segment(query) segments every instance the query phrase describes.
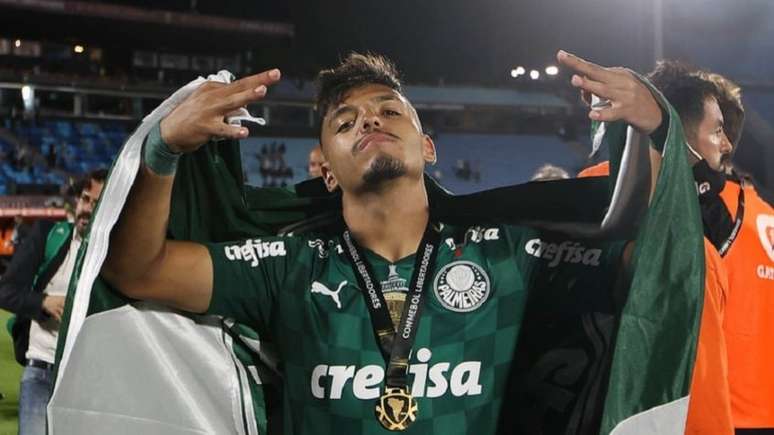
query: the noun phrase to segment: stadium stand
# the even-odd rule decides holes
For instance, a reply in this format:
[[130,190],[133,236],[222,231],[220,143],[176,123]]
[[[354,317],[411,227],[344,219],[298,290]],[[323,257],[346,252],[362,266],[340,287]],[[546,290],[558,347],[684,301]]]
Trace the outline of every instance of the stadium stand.
[[3,194],[10,193],[8,187],[9,183],[20,185],[50,184],[58,186],[64,184],[69,175],[84,173],[94,169],[108,167],[127,136],[127,128],[122,124],[115,122],[76,121],[63,119],[51,119],[35,121],[13,121],[6,119],[2,126],[17,139],[16,145],[5,139],[0,139],[0,190]]
[[[428,170],[445,187],[455,193],[464,193],[529,181],[530,175],[543,164],[550,163],[575,171],[583,165],[585,148],[580,148],[551,135],[513,135],[440,133],[435,139],[438,155],[438,162]],[[318,143],[315,138],[262,137],[243,140],[241,150],[245,180],[248,184],[264,187],[289,186],[306,178],[306,161],[309,150]],[[514,150],[523,150],[517,159],[512,158]]]

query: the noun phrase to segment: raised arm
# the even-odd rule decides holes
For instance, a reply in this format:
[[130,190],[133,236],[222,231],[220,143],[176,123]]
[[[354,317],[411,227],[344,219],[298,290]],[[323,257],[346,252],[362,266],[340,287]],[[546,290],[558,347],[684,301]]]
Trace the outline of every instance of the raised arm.
[[[661,136],[662,122],[669,122],[663,115],[665,110],[661,107],[652,93],[629,69],[617,67],[602,67],[567,52],[559,51],[557,55],[558,61],[575,72],[571,79],[571,84],[582,92],[586,101],[590,103],[590,93],[598,96],[604,103],[597,105],[591,105],[588,115],[591,120],[603,122],[625,121],[642,135]],[[661,154],[651,147],[650,151],[651,183],[651,197],[654,192],[661,161]]]
[[143,152],[143,162],[118,222],[111,235],[111,241],[107,257],[102,269],[102,275],[108,282],[128,297],[158,301],[177,308],[193,312],[203,312],[208,308],[212,294],[213,272],[212,261],[206,247],[197,243],[166,240],[166,234],[176,162],[181,154],[193,152],[213,137],[240,139],[248,135],[247,128],[226,124],[225,117],[236,110],[264,97],[268,86],[279,81],[280,71],[275,69],[227,84],[206,82],[171,112],[148,136]]

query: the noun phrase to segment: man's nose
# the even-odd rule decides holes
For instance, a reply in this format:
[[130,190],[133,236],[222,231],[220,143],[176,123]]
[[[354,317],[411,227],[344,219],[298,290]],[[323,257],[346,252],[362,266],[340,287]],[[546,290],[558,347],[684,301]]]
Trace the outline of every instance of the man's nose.
[[377,113],[372,111],[366,111],[363,117],[363,129],[367,131],[372,129],[381,127],[381,120]]
[[725,133],[723,133],[720,151],[725,154],[729,154],[731,153],[733,149],[733,145]]

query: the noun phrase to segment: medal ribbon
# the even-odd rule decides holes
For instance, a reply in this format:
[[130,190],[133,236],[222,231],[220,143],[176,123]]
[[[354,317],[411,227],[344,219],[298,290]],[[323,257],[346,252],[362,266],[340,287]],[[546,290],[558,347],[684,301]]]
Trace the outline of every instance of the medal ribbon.
[[406,388],[408,381],[408,361],[416,336],[422,311],[424,299],[437,254],[441,233],[428,222],[416,258],[408,293],[397,329],[393,325],[386,302],[380,288],[375,287],[376,280],[371,266],[363,254],[362,250],[347,228],[342,235],[346,246],[345,252],[350,260],[370,314],[371,323],[383,356],[387,363],[386,382],[387,387]]

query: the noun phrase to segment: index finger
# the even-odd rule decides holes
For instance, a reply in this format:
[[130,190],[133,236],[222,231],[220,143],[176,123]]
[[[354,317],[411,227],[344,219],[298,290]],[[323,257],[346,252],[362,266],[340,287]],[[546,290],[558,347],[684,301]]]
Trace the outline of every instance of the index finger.
[[253,90],[262,85],[267,87],[279,81],[281,74],[280,70],[275,68],[271,70],[266,71],[239,79],[224,87],[223,92],[227,95],[233,94],[249,90]]
[[588,61],[570,53],[560,50],[557,54],[557,60],[562,64],[574,70],[579,73],[596,81],[603,82],[607,82],[612,77],[610,71],[603,67]]

